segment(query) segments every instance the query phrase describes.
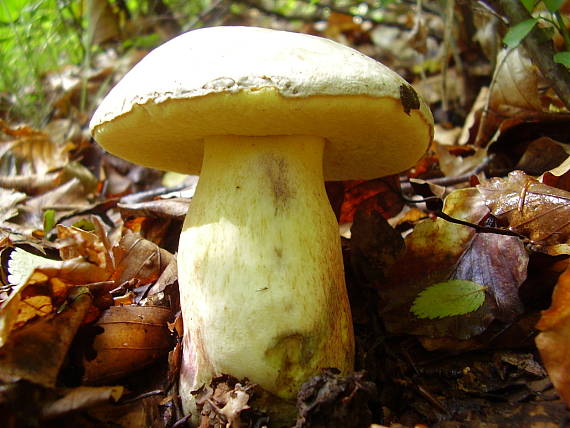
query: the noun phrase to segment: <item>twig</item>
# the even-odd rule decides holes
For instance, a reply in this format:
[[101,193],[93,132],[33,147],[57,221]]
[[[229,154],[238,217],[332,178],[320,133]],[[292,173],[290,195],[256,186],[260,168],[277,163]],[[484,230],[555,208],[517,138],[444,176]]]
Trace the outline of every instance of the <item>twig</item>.
[[445,21],[443,50],[442,59],[442,75],[441,84],[442,108],[446,115],[449,109],[448,98],[447,82],[449,59],[451,49],[452,37],[452,31],[454,20],[454,13],[455,0],[446,0],[445,14],[444,23]]

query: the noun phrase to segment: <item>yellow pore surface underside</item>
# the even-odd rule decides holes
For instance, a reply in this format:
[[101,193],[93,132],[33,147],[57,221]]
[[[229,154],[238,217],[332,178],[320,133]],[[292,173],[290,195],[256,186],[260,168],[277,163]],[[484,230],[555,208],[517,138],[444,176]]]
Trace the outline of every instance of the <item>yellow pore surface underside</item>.
[[203,155],[203,137],[225,135],[248,136],[280,136],[300,135],[324,137],[326,141],[324,160],[324,175],[326,180],[368,179],[400,172],[412,166],[425,152],[431,140],[431,125],[424,111],[412,110],[409,115],[405,114],[400,101],[391,97],[377,98],[366,96],[312,96],[305,98],[285,98],[271,87],[234,93],[219,93],[198,97],[168,100],[161,103],[149,102],[143,105],[135,105],[131,111],[95,127],[92,135],[107,151],[138,164],[164,170],[196,174],[200,173]]

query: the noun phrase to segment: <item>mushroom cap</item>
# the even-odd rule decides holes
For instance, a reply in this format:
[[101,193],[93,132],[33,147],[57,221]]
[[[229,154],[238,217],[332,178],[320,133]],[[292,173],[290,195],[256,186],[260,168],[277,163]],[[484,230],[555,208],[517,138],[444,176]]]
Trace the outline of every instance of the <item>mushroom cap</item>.
[[90,123],[92,135],[107,151],[138,164],[159,169],[195,174],[201,171],[204,138],[209,136],[232,135],[245,136],[303,135],[325,137],[324,174],[326,180],[367,179],[400,172],[414,165],[425,152],[433,136],[433,120],[430,110],[407,82],[387,67],[353,49],[324,38],[303,34],[252,27],[212,27],[186,32],[152,51],[127,73],[100,104]]

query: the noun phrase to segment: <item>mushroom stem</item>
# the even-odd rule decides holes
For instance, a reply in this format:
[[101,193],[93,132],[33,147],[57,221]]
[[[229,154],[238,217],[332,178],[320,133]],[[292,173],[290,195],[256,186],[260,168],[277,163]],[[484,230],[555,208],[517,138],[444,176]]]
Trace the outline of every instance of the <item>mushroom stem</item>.
[[193,398],[190,392],[209,382],[214,375],[227,374],[248,379],[281,398],[293,399],[304,381],[327,367],[335,367],[345,374],[353,369],[354,343],[350,310],[345,284],[338,226],[325,192],[322,168],[325,140],[319,137],[299,136],[257,137],[239,136],[206,137],[201,178],[183,227],[179,247],[179,279],[181,304],[184,322],[184,348],[180,387],[185,412],[194,412]]

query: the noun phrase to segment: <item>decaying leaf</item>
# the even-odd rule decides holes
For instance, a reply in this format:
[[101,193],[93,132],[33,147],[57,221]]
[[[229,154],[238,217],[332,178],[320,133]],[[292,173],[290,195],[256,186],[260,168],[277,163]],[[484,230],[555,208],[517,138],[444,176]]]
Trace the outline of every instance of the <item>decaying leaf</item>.
[[58,314],[52,314],[35,321],[12,333],[10,341],[0,349],[0,380],[6,382],[15,382],[23,379],[42,386],[51,387],[55,386],[58,374],[67,354],[72,341],[88,310],[92,300],[89,294],[80,292],[70,303],[66,310]]
[[537,110],[539,111],[543,109],[538,90],[540,72],[533,65],[523,48],[518,48],[509,50],[505,49],[500,52],[497,58],[497,68],[494,77],[494,89],[491,95],[489,103],[490,108],[496,111],[500,111],[510,107],[514,107],[526,110]]
[[477,187],[485,199],[486,204],[494,216],[508,223],[509,229],[527,237],[540,247],[545,247],[543,251],[553,254],[565,253],[556,246],[568,244],[570,240],[570,192],[543,184],[520,171],[512,171],[506,179],[494,178],[482,183]]
[[0,160],[3,167],[0,170],[2,175],[28,175],[33,174],[42,175],[54,170],[62,167],[67,163],[69,147],[64,144],[57,144],[52,141],[48,134],[28,127],[12,128],[8,126],[5,122],[0,120],[0,131],[13,138],[0,142]]
[[394,216],[402,209],[404,202],[400,196],[399,185],[399,177],[396,175],[379,179],[364,181],[360,180],[343,182],[344,194],[340,212],[339,224],[352,222],[356,209],[367,212],[376,211],[381,213],[387,218]]
[[1,224],[18,214],[17,205],[26,199],[26,194],[9,189],[0,188],[0,224]]
[[44,406],[42,413],[43,419],[49,419],[63,415],[70,412],[88,408],[107,403],[108,401],[117,402],[122,396],[125,388],[121,386],[105,386],[97,387],[82,386],[63,391],[62,397]]
[[[394,263],[385,280],[377,283],[383,306],[381,312],[387,329],[393,333],[402,333],[440,337],[444,336],[465,339],[482,333],[494,319],[510,320],[520,312],[521,306],[518,296],[518,288],[525,278],[527,257],[520,241],[515,237],[474,232],[476,229],[439,219],[420,222],[406,239],[406,250],[403,256]],[[451,280],[471,281],[485,287],[485,302],[478,310],[464,314],[437,319],[419,319],[409,313],[414,301],[420,292],[434,284],[443,283]],[[453,191],[445,200],[444,212],[452,217],[477,224],[489,213],[483,199],[474,188]]]
[[375,211],[369,213],[361,210],[357,210],[351,229],[351,237],[350,241],[351,249],[350,256],[353,270],[359,279],[369,283],[373,283],[383,278],[388,270],[402,253],[404,249],[404,242],[400,234],[392,228],[384,217]]
[[173,255],[152,242],[142,238],[138,234],[127,231],[121,239],[118,245],[113,248],[113,252],[116,265],[116,269],[113,274],[113,278],[118,284],[131,280],[135,280],[137,286],[155,282],[172,259]]
[[369,402],[376,393],[376,385],[372,382],[367,380],[364,372],[356,372],[346,377],[341,377],[335,369],[325,369],[321,375],[316,376],[304,383],[297,397],[297,407],[299,412],[295,428],[321,428],[332,427],[357,428],[369,426],[372,420],[372,414],[369,407]]
[[147,306],[115,306],[106,310],[97,322],[94,327],[100,333],[96,335],[92,346],[94,353],[94,358],[86,358],[83,363],[84,371],[83,381],[90,384],[113,381],[154,362],[161,356],[169,352],[172,347],[171,340],[167,325],[171,313],[168,308]]
[[523,311],[523,305],[519,298],[518,291],[520,286],[526,278],[529,258],[528,254],[519,238],[511,236],[506,236],[489,233],[478,233],[463,254],[453,274],[455,279],[472,281],[485,286],[488,299],[487,305],[494,318],[506,323],[514,321]]
[[537,347],[540,352],[542,359],[554,386],[565,401],[570,405],[570,289],[570,264],[564,273],[560,276],[553,295],[551,308],[543,312],[541,318],[536,326],[541,332],[535,339]]
[[223,427],[228,428],[241,428],[241,413],[251,407],[248,405],[251,395],[250,390],[256,386],[254,385],[238,381],[237,379],[227,375],[223,375],[211,380],[211,385],[205,385],[192,393],[195,395],[196,403],[201,415],[200,428],[207,428]]

